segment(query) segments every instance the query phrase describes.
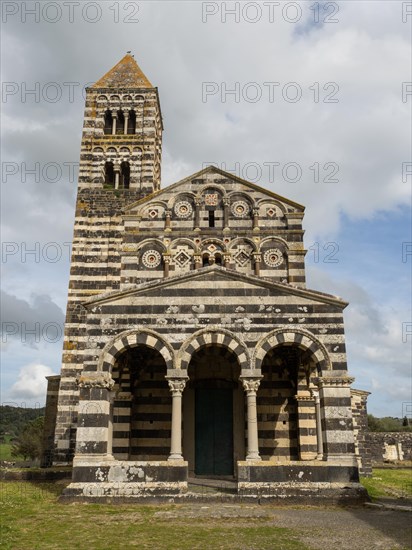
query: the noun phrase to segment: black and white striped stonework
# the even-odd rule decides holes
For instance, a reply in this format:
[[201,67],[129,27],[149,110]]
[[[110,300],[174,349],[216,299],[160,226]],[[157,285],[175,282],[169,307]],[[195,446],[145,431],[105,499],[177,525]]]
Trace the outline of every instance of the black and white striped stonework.
[[[360,434],[360,410],[366,410],[366,398],[352,397],[346,359],[343,313],[347,303],[338,297],[306,288],[302,221],[304,206],[212,166],[160,190],[162,121],[157,90],[146,83],[141,89],[91,87],[87,92],[61,374],[58,386],[54,457],[55,464],[69,463],[75,454],[73,491],[85,491],[84,482],[108,484],[121,477],[149,487],[153,480],[178,493],[186,482],[187,472],[195,473],[196,396],[203,390],[229,395],[233,417],[233,474],[247,491],[254,477],[270,482],[278,475],[272,467],[305,463],[316,469],[313,479],[324,482],[334,467],[343,481],[354,480],[359,443],[355,444],[352,412],[355,408],[356,434]],[[182,452],[173,448],[173,433],[181,429]],[[166,469],[166,461],[186,460],[184,469]],[[326,462],[332,469],[321,468]]]

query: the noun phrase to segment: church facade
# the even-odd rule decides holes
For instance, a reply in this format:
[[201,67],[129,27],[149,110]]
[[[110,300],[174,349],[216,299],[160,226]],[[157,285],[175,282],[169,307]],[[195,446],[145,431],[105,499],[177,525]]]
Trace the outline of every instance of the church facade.
[[61,376],[49,378],[45,444],[54,464],[73,464],[73,479],[64,494],[68,498],[111,498],[185,494],[190,477],[235,479],[239,495],[302,495],[312,490],[323,495],[357,493],[359,459],[351,383],[346,361],[343,310],[348,304],[338,297],[306,288],[302,222],[305,207],[212,166],[161,190],[160,185],[162,122],[158,93],[129,53],[120,62],[87,91]]

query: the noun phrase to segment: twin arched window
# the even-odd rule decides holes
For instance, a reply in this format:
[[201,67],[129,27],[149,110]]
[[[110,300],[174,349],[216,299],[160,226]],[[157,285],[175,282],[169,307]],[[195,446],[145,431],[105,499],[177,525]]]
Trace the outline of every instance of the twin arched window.
[[113,162],[105,162],[105,184],[110,187],[124,189],[129,189],[130,185],[130,164],[124,160],[120,166],[120,170],[116,173]]
[[132,135],[136,133],[136,114],[133,109],[128,112],[126,117],[122,110],[117,111],[114,118],[111,109],[107,109],[104,116],[104,135],[111,135],[115,134],[119,135],[128,134]]

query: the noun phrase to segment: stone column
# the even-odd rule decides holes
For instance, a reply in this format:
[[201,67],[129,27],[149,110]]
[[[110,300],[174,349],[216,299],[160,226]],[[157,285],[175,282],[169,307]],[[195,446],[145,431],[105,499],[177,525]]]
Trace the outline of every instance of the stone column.
[[224,254],[224,267],[227,269],[229,269],[230,265],[231,255],[229,254]]
[[311,393],[315,400],[316,425],[317,443],[317,460],[323,460],[323,445],[322,432],[321,417],[320,404],[319,391],[313,390],[312,388]]
[[166,211],[165,209],[165,230],[171,231],[171,210],[167,209]]
[[201,255],[197,254],[195,254],[194,257],[194,263],[195,261],[194,268],[196,269],[200,269],[202,266],[202,259]]
[[120,176],[120,172],[119,170],[115,170],[115,189],[118,189],[119,187]]
[[253,208],[253,229],[256,230],[254,229],[258,230],[259,228],[259,208]]
[[223,198],[224,211],[223,213],[224,215],[223,226],[224,229],[228,229],[229,227],[229,207],[230,203],[229,199],[225,197],[226,198]]
[[256,395],[262,377],[260,374],[259,376],[247,377],[246,376],[241,378],[244,389],[246,391],[247,401],[247,420],[248,446],[246,460],[262,460],[259,454],[258,441],[257,408],[256,401]]
[[75,459],[82,459],[85,455],[108,460],[112,460],[110,440],[110,419],[111,391],[114,385],[114,382],[109,372],[84,372],[79,376],[77,380],[79,391],[79,400],[78,423],[76,438],[76,454]]
[[186,384],[187,377],[183,378],[181,377],[177,378],[173,377],[170,378],[166,377],[168,379],[169,387],[172,393],[172,415],[171,438],[171,448],[170,455],[168,458],[169,461],[178,460],[183,460],[182,451],[182,393]]
[[128,123],[129,113],[127,110],[124,114],[124,134],[128,135],[127,134],[128,130]]
[[260,276],[260,268],[261,258],[262,260],[261,254],[257,253],[253,253],[254,263],[254,271],[256,276]]
[[195,225],[194,229],[199,231],[200,229],[200,215],[201,199],[197,198],[196,198],[194,202],[195,202]]
[[116,133],[117,120],[117,116],[115,114],[112,119],[112,135],[115,135]]
[[164,270],[164,276],[165,278],[169,276],[170,255],[170,254],[163,254]]

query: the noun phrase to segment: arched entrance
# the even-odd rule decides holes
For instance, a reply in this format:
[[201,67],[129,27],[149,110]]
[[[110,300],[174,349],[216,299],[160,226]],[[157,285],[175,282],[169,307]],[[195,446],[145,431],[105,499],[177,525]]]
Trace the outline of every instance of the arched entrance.
[[244,458],[245,448],[245,430],[244,393],[239,380],[240,368],[236,355],[226,347],[215,344],[201,346],[192,356],[188,370],[189,379],[183,397],[184,433],[184,456],[189,464],[189,473],[192,475],[210,477],[234,475],[236,461]]
[[147,461],[154,460],[166,460],[170,452],[171,420],[171,396],[165,375],[167,371],[165,360],[157,350],[144,345],[139,345],[132,348],[128,348],[118,356],[112,370],[112,377],[115,383],[113,390],[114,394],[112,409],[112,424],[113,428],[112,445],[112,453],[115,458],[121,460]]
[[[312,354],[295,344],[281,344],[269,350],[263,359],[261,368],[263,376],[257,396],[257,408],[259,448],[262,459],[283,462],[299,460],[307,450],[306,443],[313,443],[316,452],[316,434],[315,403],[311,391],[314,386],[311,382],[311,378],[317,374]],[[305,449],[301,448],[304,443]]]

